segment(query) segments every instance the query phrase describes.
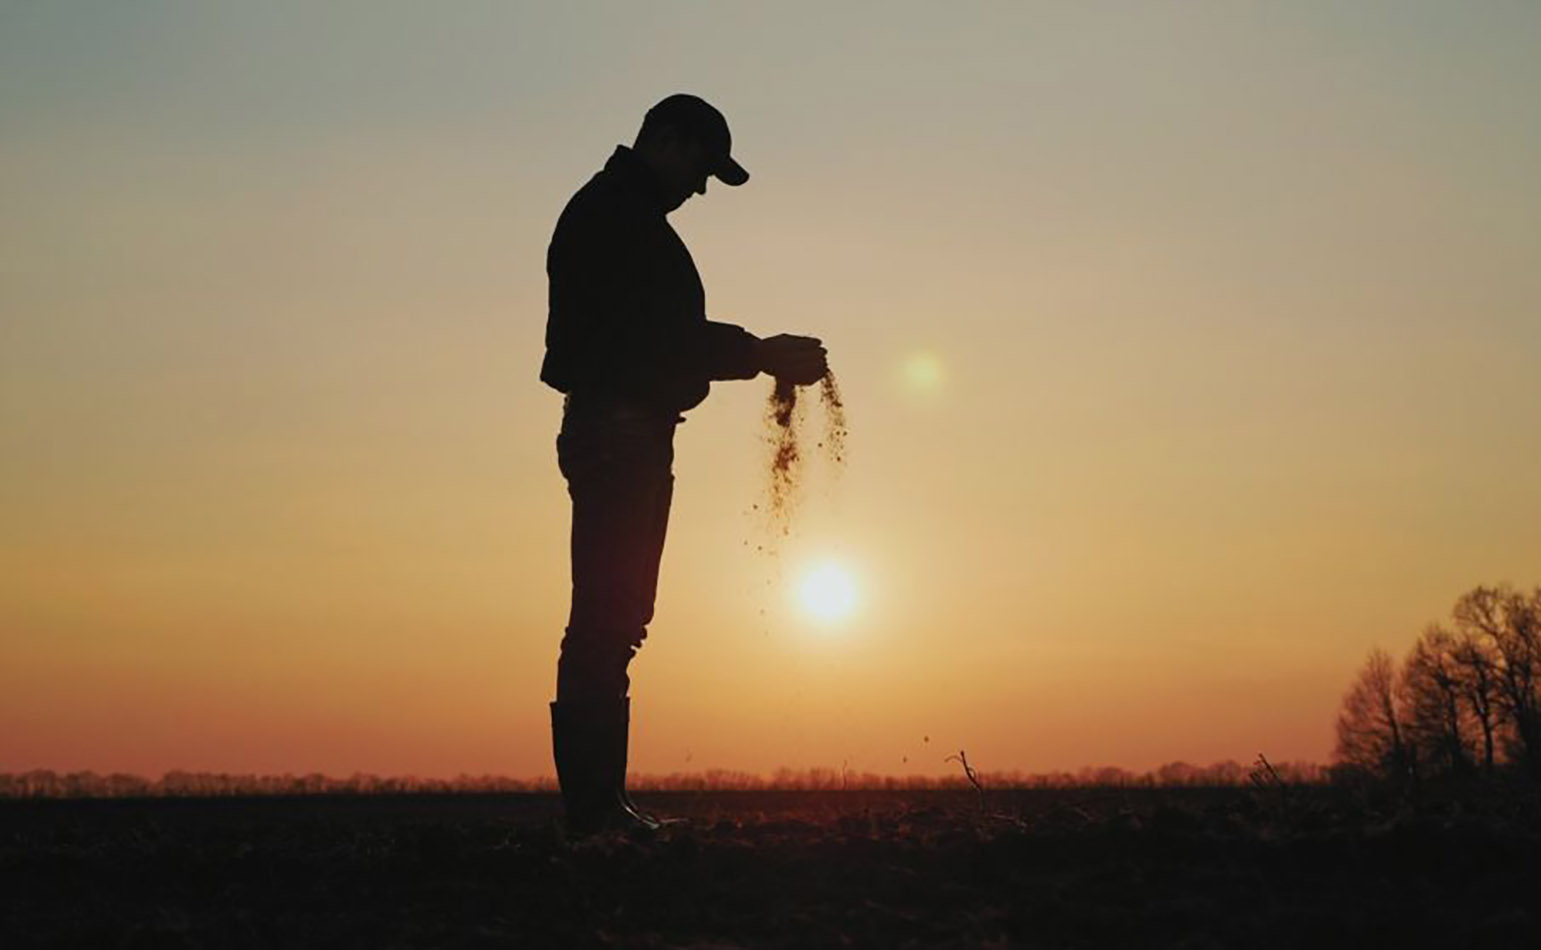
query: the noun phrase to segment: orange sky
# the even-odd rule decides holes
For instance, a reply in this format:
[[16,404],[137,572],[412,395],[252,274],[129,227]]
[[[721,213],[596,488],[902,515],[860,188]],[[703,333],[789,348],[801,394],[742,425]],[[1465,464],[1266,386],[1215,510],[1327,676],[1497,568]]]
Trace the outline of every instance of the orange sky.
[[[1541,355],[1541,114],[1541,11],[1527,5],[1297,4],[1264,10],[1186,4],[1096,5],[599,5],[430,8],[406,3],[213,11],[190,2],[140,10],[23,4],[0,23],[0,769],[549,774],[547,712],[566,601],[566,498],[553,453],[560,398],[536,381],[545,313],[544,249],[560,207],[664,93],[691,89],[724,109],[752,183],[695,199],[673,217],[702,270],[715,318],[824,337],[845,394],[852,435],[843,473],[812,466],[792,535],[772,559],[752,510],[767,483],[761,412],[769,382],[720,384],[678,433],[675,506],[652,634],[633,668],[635,771],[829,766],[898,774],[950,772],[940,757],[962,746],[983,770],[1327,758],[1337,700],[1370,645],[1400,650],[1473,584],[1541,582],[1541,400],[1534,370]],[[818,623],[792,597],[805,570],[831,559],[855,576],[861,603],[848,621]]]

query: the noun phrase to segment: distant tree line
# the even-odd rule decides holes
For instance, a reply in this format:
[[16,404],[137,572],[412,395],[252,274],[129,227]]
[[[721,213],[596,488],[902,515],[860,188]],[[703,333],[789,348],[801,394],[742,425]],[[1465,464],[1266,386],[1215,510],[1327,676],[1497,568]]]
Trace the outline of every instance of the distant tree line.
[[1428,626],[1399,664],[1385,650],[1373,649],[1342,701],[1336,724],[1335,773],[1342,777],[1367,777],[1411,781],[1446,776],[1461,777],[1513,771],[1532,778],[1541,777],[1541,598],[1541,586],[1526,594],[1501,585],[1475,588],[1457,599],[1448,623]]
[[99,774],[91,771],[60,773],[48,770],[36,770],[23,773],[0,774],[0,798],[105,798],[261,796],[388,794],[499,793],[556,791],[555,778],[521,780],[498,776],[461,776],[451,779],[429,779],[413,777],[381,777],[364,773],[337,778],[318,773],[271,775],[170,771],[157,780],[126,773]]
[[[357,774],[341,779],[317,773],[302,775],[265,775],[171,771],[156,780],[130,774],[38,770],[0,775],[0,798],[95,798],[292,796],[305,795],[533,793],[557,791],[554,777],[523,780],[499,776],[461,776],[451,779],[428,779]],[[768,775],[728,770],[631,776],[627,786],[638,791],[920,790],[971,789],[963,774],[936,776],[895,776],[830,768],[795,770],[783,767]],[[1256,771],[1231,760],[1202,766],[1177,761],[1143,773],[1112,766],[1049,773],[985,772],[980,777],[985,788],[1088,788],[1219,787],[1247,785]],[[1314,763],[1282,763],[1270,766],[1284,782],[1309,784],[1326,780],[1326,771]]]
[[[722,770],[629,777],[627,787],[642,790],[742,790],[746,791],[809,790],[967,790],[973,787],[962,772],[942,776],[916,775],[897,776],[828,768],[797,770],[782,768],[768,775]],[[980,771],[981,784],[990,789],[1052,788],[1226,787],[1252,784],[1255,769],[1229,760],[1203,766],[1177,761],[1143,773],[1116,766],[1084,767],[1074,772],[1027,773],[1019,771]],[[1271,766],[1280,780],[1293,784],[1326,782],[1329,772],[1317,763],[1288,762]]]

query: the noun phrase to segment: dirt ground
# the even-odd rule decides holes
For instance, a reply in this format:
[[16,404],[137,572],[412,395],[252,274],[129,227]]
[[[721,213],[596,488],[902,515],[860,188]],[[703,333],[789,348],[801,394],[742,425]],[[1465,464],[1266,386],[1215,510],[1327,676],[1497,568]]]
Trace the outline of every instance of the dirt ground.
[[971,792],[709,792],[637,795],[645,806],[690,822],[653,836],[564,841],[551,796],[417,796],[0,802],[0,946],[207,947],[920,947],[1541,947],[1541,807],[1529,793],[1380,798],[1339,788],[998,791],[981,801]]

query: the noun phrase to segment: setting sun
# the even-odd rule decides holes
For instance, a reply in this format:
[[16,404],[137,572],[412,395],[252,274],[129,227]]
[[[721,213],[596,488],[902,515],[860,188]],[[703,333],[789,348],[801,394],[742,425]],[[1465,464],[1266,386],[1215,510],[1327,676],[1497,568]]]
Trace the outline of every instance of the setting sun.
[[827,563],[810,570],[804,577],[798,591],[798,601],[806,611],[820,620],[831,621],[843,619],[854,610],[857,599],[856,586],[849,572],[837,564]]

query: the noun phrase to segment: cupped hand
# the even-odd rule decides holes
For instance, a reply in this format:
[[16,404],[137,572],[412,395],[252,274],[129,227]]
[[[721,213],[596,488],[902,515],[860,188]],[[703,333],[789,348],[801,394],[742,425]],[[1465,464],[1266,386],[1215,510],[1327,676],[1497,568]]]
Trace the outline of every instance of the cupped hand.
[[761,340],[758,349],[758,356],[761,370],[777,378],[798,385],[807,385],[816,382],[828,373],[827,352],[818,338],[788,334],[782,334]]

